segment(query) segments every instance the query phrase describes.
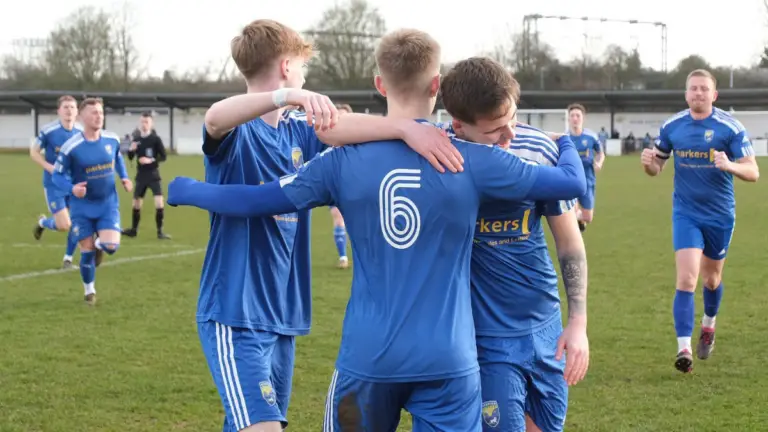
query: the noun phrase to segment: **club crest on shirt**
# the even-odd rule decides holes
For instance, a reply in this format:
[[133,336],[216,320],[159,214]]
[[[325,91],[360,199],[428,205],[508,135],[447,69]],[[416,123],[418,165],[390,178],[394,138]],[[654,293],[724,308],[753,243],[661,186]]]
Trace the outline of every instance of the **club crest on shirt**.
[[105,151],[109,154],[113,153],[112,152],[112,146],[110,145],[105,145]]
[[483,403],[482,408],[482,414],[483,420],[489,427],[494,428],[499,425],[500,421],[500,414],[499,407],[497,401],[488,401]]
[[75,226],[72,226],[72,231],[75,236],[77,236],[79,233],[79,227],[77,225],[73,225]]
[[56,202],[54,201],[52,202],[50,202],[50,204],[51,208],[55,210],[56,208]]
[[274,406],[276,403],[276,395],[272,386],[270,382],[266,381],[261,381],[259,385],[263,399],[266,401],[269,406]]
[[582,145],[587,146],[588,144],[588,140],[584,139],[582,139]]
[[293,147],[292,150],[291,155],[294,168],[298,170],[304,163],[303,154],[301,148],[297,147]]
[[706,130],[704,134],[704,138],[707,143],[711,142],[714,136],[714,131],[712,130]]

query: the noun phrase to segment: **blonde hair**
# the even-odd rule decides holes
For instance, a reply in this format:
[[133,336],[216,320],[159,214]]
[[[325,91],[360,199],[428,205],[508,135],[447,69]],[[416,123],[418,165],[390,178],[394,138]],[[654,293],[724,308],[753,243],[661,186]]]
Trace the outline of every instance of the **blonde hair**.
[[81,103],[79,109],[81,111],[85,109],[85,108],[89,106],[100,105],[103,107],[103,100],[102,98],[92,97],[88,97],[90,98],[85,98]]
[[705,69],[698,69],[691,71],[688,75],[686,79],[686,87],[689,80],[693,77],[700,77],[709,78],[713,83],[715,89],[717,86],[717,80],[713,74],[709,71]]
[[280,57],[287,55],[311,57],[312,53],[312,45],[305,41],[298,32],[274,20],[263,19],[254,21],[244,27],[241,33],[231,40],[231,55],[238,69],[245,79],[249,79],[261,74]]
[[428,34],[422,31],[411,29],[403,29],[385,35],[381,40],[375,52],[376,63],[380,74],[388,86],[389,90],[404,93],[428,94],[430,81],[439,72],[441,53],[441,49],[437,41]]

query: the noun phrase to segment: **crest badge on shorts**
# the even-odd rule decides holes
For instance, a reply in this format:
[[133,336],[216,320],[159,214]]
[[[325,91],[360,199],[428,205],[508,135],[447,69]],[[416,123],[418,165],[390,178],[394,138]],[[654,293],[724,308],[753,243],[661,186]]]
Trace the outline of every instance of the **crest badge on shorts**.
[[482,408],[482,414],[483,420],[489,427],[494,428],[498,426],[500,422],[500,414],[499,407],[497,401],[488,401],[483,403]]
[[276,395],[272,386],[270,382],[266,381],[261,381],[259,385],[263,399],[266,401],[269,406],[274,406],[276,403]]

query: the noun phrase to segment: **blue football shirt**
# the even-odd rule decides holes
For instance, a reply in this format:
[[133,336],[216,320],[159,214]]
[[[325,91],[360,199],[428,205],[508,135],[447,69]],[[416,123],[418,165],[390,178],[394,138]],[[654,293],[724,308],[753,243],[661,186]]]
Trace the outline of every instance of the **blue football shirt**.
[[715,224],[732,223],[735,219],[735,200],[732,174],[717,169],[714,164],[714,151],[725,152],[731,161],[736,161],[744,157],[756,155],[744,126],[728,112],[715,108],[710,116],[701,120],[696,120],[691,117],[689,109],[678,113],[662,125],[656,144],[656,149],[663,158],[674,154],[674,171],[673,211],[678,212],[704,224]]
[[538,168],[498,148],[453,140],[465,159],[464,173],[440,174],[401,141],[386,141],[330,149],[307,164],[299,173],[281,180],[284,192],[298,209],[336,203],[344,215],[352,245],[354,268],[351,295],[344,318],[341,344],[336,366],[339,371],[364,380],[379,382],[400,382],[442,379],[467,375],[478,369],[469,282],[472,241],[480,201],[493,199],[520,200],[526,197],[539,174]]
[[[64,143],[74,135],[82,132],[82,127],[76,124],[69,130],[65,128],[59,120],[43,125],[36,139],[36,143],[43,152],[45,161],[53,165],[56,163],[59,152]],[[52,179],[52,174],[43,169],[43,186],[47,188],[54,187]],[[68,193],[71,191],[63,191]]]
[[86,140],[83,133],[77,133],[64,143],[58,155],[53,176],[63,176],[66,183],[76,184],[86,182],[86,194],[83,198],[71,197],[70,206],[72,214],[85,217],[99,217],[103,211],[105,205],[117,205],[118,199],[115,184],[115,173],[127,178],[124,161],[119,151],[120,138],[115,134],[108,131],[101,131],[100,138],[94,141]]
[[[474,233],[471,264],[472,303],[476,331],[479,336],[514,337],[530,334],[547,325],[561,314],[558,287],[558,277],[549,253],[541,220],[543,216],[557,216],[573,208],[573,201],[555,201],[547,202],[525,201],[516,202],[492,201],[481,205]],[[556,166],[559,155],[558,146],[542,130],[519,123],[516,127],[516,136],[507,150],[529,164]]]
[[601,153],[602,149],[599,137],[593,132],[587,129],[583,129],[581,135],[576,135],[570,132],[570,136],[575,146],[581,157],[588,185],[595,185],[596,178],[593,164],[595,159],[596,153]]
[[[311,323],[310,220],[309,210],[294,213],[260,218],[241,218],[210,214],[210,235],[202,271],[196,318],[198,322],[213,320],[229,326],[255,329],[287,335],[303,335],[309,332]],[[318,139],[302,113],[287,111],[275,129],[259,118],[239,126],[226,136],[215,152],[205,157],[205,178],[207,183],[256,185],[275,180],[292,173],[325,147]]]

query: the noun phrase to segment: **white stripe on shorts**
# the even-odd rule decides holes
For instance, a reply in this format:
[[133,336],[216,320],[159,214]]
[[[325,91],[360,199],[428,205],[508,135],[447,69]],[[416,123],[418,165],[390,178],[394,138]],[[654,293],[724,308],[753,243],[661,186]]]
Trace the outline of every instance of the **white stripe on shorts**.
[[338,371],[334,370],[329,388],[326,401],[324,423],[323,428],[323,432],[334,432],[334,406],[335,390],[338,377]]
[[240,383],[237,367],[234,355],[234,348],[232,340],[232,328],[216,322],[216,329],[217,352],[222,380],[225,390],[226,397],[231,410],[236,429],[241,430],[251,425],[245,400]]

